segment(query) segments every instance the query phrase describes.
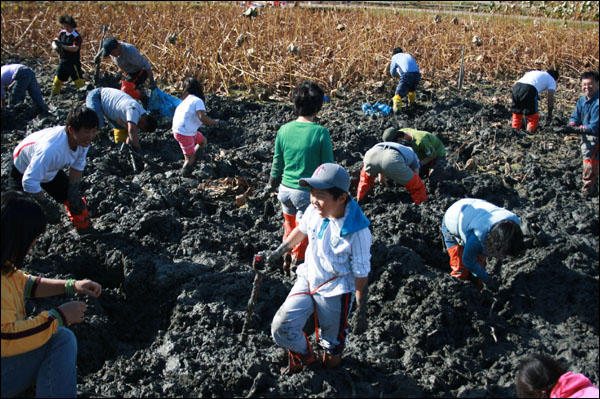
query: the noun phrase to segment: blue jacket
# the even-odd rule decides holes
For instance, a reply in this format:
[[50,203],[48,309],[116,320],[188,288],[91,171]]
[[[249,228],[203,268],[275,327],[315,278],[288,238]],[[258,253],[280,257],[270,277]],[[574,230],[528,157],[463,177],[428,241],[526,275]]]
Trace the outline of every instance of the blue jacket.
[[487,281],[488,277],[487,273],[479,264],[476,259],[479,254],[486,256],[487,252],[485,241],[488,233],[495,224],[504,220],[511,220],[515,222],[520,226],[520,222],[517,216],[509,210],[496,206],[486,201],[479,199],[466,198],[455,202],[446,212],[443,219],[443,222],[449,232],[464,249],[462,258],[464,266],[483,281]]
[[570,122],[575,122],[576,126],[582,125],[586,127],[586,133],[598,136],[599,128],[599,91],[597,91],[588,101],[585,95],[581,96],[577,102],[576,107],[570,119]]
[[404,73],[413,72],[420,72],[419,68],[415,60],[411,55],[404,53],[396,53],[392,58],[390,64],[390,75],[393,77],[398,77]]

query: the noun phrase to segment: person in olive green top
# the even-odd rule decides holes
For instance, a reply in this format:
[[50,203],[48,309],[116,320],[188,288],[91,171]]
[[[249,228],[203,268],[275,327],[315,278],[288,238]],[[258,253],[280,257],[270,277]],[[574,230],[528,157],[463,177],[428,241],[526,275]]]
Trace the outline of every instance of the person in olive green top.
[[408,128],[397,129],[393,128],[388,128],[384,133],[384,141],[390,141],[394,142],[401,141],[408,141],[418,157],[421,167],[420,173],[421,177],[428,176],[431,183],[437,183],[442,179],[446,166],[446,151],[444,146],[440,139],[435,135],[429,132]]
[[[331,141],[329,131],[316,122],[316,116],[323,106],[324,92],[318,85],[310,81],[305,81],[291,92],[297,119],[282,126],[277,133],[270,179],[267,189],[269,191],[278,187],[278,198],[281,203],[284,217],[284,241],[292,230],[296,227],[310,202],[310,193],[307,187],[301,187],[298,183],[299,179],[311,177],[313,173],[322,163],[334,163]],[[284,254],[284,270],[288,275],[291,267],[296,267],[304,261],[304,255],[308,242],[307,238],[293,248],[291,252]]]

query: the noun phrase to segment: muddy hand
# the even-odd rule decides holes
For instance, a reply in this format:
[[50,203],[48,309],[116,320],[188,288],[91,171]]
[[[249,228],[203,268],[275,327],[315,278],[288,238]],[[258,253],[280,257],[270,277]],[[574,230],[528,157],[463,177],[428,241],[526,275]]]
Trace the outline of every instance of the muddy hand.
[[72,301],[63,304],[59,306],[59,310],[60,309],[64,315],[66,319],[64,324],[72,324],[79,323],[83,320],[83,316],[87,307],[85,303],[81,301]]
[[75,282],[74,288],[76,293],[83,294],[94,298],[98,297],[101,293],[102,288],[100,284],[97,283],[90,280],[79,280]]

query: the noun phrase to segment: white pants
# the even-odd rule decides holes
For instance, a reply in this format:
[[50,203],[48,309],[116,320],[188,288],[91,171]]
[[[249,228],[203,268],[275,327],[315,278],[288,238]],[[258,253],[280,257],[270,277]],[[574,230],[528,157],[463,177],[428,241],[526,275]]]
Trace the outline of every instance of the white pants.
[[349,329],[348,320],[351,311],[354,293],[347,293],[330,297],[325,297],[316,292],[311,295],[309,289],[313,290],[318,287],[309,287],[307,281],[299,276],[285,301],[274,317],[271,328],[272,336],[277,344],[298,354],[305,355],[311,354],[302,330],[307,320],[316,308],[319,331],[319,344],[329,355],[341,355]]

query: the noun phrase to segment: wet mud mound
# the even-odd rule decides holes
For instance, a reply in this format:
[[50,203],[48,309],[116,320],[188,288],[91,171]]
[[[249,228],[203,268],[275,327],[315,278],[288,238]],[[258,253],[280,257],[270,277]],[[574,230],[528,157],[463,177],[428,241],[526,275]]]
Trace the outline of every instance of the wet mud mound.
[[[333,397],[506,397],[515,395],[513,380],[520,360],[538,350],[561,359],[571,371],[584,373],[598,384],[598,199],[584,199],[580,193],[581,162],[578,142],[561,131],[573,109],[556,107],[554,122],[534,135],[513,134],[508,127],[510,115],[506,102],[490,100],[505,95],[506,85],[483,85],[461,91],[424,89],[417,93],[419,104],[400,115],[374,119],[360,112],[366,95],[357,93],[325,103],[319,122],[330,130],[335,160],[350,171],[356,184],[364,153],[378,141],[384,128],[405,126],[435,132],[445,144],[452,169],[447,180],[428,190],[430,201],[416,206],[403,186],[375,186],[363,207],[373,234],[372,263],[367,310],[368,329],[348,337],[341,368],[333,371],[314,368],[289,377],[280,375],[288,357],[270,338],[270,323],[294,281],[279,274],[268,275],[263,282],[246,343],[238,343],[252,286],[251,254],[278,246],[282,233],[282,215],[276,196],[260,197],[269,177],[275,136],[279,127],[294,118],[291,104],[206,97],[210,117],[228,121],[226,126],[204,130],[209,142],[190,177],[181,176],[182,154],[170,131],[170,122],[163,119],[156,133],[140,135],[146,155],[141,172],[134,173],[129,159],[110,139],[112,131],[102,130],[90,148],[82,186],[97,232],[79,238],[65,216],[38,239],[25,270],[48,277],[91,278],[104,286],[100,299],[89,299],[85,322],[71,327],[78,339],[78,381],[81,396],[297,397],[302,396]],[[472,284],[450,278],[447,256],[442,250],[440,224],[444,212],[455,200],[475,196],[512,209],[521,218],[526,234],[527,251],[521,258],[487,262],[490,273],[498,282],[498,291],[478,291]],[[31,131],[63,123],[69,109],[85,100],[86,90],[77,91],[67,83],[61,96],[48,102],[56,111],[47,117],[36,116],[31,102],[2,109],[2,190],[6,188],[13,147]],[[45,98],[49,98],[53,69],[26,59],[36,72]],[[34,311],[65,301],[60,297],[31,301],[28,306]],[[384,101],[392,97],[392,87],[367,95]],[[106,75],[105,85],[116,85],[117,78]]]

